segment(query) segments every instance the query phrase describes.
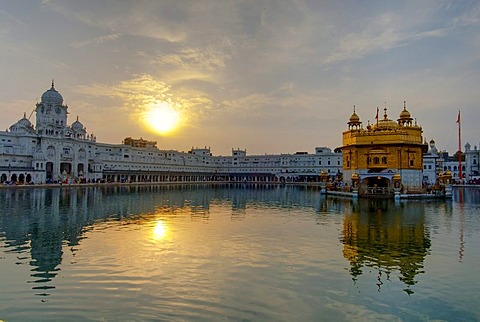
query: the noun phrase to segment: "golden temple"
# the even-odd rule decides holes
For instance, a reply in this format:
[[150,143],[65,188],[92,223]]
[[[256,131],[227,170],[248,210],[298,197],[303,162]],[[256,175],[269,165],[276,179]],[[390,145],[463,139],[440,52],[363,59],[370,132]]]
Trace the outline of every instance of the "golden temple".
[[412,117],[404,101],[404,106],[396,122],[388,118],[386,107],[384,111],[383,119],[379,119],[377,110],[376,123],[363,127],[360,118],[356,113],[355,108],[347,124],[349,129],[343,132],[343,143],[341,149],[343,153],[343,169],[344,181],[357,188],[359,195],[377,194],[386,195],[393,195],[395,189],[403,193],[419,193],[422,189],[423,153],[427,152],[428,144],[423,140],[422,129]]

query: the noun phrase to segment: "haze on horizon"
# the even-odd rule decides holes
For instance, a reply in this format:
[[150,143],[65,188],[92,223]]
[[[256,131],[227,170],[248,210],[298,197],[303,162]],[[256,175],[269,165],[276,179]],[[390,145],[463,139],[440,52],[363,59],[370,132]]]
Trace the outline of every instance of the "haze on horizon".
[[[127,136],[156,140],[160,149],[188,150],[192,147],[210,146],[214,155],[230,155],[232,147],[246,149],[248,154],[313,152],[316,146],[338,147],[354,106],[363,123],[374,122],[377,107],[382,111],[386,104],[389,118],[396,120],[406,100],[408,110],[423,128],[425,140],[435,139],[438,149],[447,150],[452,154],[457,150],[457,112],[462,110],[462,144],[480,145],[478,85],[480,81],[480,1],[418,1],[356,1],[276,0],[216,1],[112,1],[12,1],[0,0],[0,64],[2,71],[0,82],[1,111],[0,128],[6,129],[25,114],[30,115],[41,95],[50,87],[51,79],[69,107],[69,124],[78,117],[99,142],[120,143]],[[166,104],[180,113],[182,121],[176,130],[168,134],[157,134],[138,120],[152,104]]]

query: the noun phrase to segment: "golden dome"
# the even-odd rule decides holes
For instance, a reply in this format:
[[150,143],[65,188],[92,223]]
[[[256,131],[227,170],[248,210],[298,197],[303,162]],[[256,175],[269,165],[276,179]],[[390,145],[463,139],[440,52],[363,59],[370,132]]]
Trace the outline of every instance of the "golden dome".
[[398,120],[399,122],[399,123],[403,124],[409,121],[412,121],[412,118],[410,113],[406,108],[406,101],[404,101],[404,108],[401,112]]
[[374,127],[375,130],[388,130],[397,129],[399,125],[394,121],[388,118],[387,113],[386,114],[387,109],[385,107],[384,112],[384,118],[378,121],[376,125]]
[[409,111],[404,107],[404,108],[400,114],[400,119],[411,118],[411,115]]
[[359,122],[360,120],[359,116],[355,113],[353,113],[349,120],[349,121],[353,123],[354,122]]
[[349,124],[354,123],[359,123],[360,121],[360,117],[356,114],[355,109],[355,105],[354,107],[353,114],[351,116],[349,120]]
[[389,119],[383,119],[382,121],[381,119],[376,127],[378,129],[394,129],[398,128],[398,124],[394,121]]

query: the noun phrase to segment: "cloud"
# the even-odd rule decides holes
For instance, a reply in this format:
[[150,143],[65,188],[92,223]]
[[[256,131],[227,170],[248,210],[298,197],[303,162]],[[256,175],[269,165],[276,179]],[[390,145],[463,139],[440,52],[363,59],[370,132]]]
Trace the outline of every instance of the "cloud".
[[221,105],[227,110],[233,112],[238,111],[245,112],[257,109],[257,110],[269,105],[273,102],[273,98],[269,94],[255,93],[249,95],[231,100],[226,100],[221,102]]
[[43,0],[42,4],[45,9],[56,12],[69,19],[73,19],[89,26],[99,28],[113,34],[125,34],[151,38],[173,42],[181,41],[185,39],[185,33],[179,26],[179,22],[169,23],[167,5],[163,6],[159,3],[147,1],[137,1],[134,3],[119,3],[116,7],[104,6],[98,6],[97,2],[68,3],[52,0]]
[[187,48],[181,49],[177,54],[161,55],[155,61],[161,64],[172,65],[186,69],[197,68],[209,71],[213,71],[219,68],[225,68],[226,62],[230,57],[230,55],[214,47],[208,48]]
[[2,19],[3,22],[8,21],[7,25],[8,24],[10,26],[13,24],[15,27],[16,28],[20,27],[25,29],[27,26],[22,20],[11,14],[3,10],[0,10],[0,16],[2,16],[6,19]]
[[461,27],[462,26],[475,26],[480,25],[480,4],[477,4],[476,6],[471,9],[465,14],[455,18],[452,23],[453,26]]
[[194,81],[200,81],[215,84],[219,83],[225,72],[230,55],[218,48],[211,46],[205,48],[201,47],[194,48],[192,47],[185,47],[171,53],[149,53],[145,51],[136,52],[138,57],[149,62],[151,70],[160,75],[165,79],[171,84],[186,83]]
[[186,89],[173,87],[164,81],[160,80],[149,74],[141,74],[132,79],[121,82],[115,85],[95,84],[91,86],[79,86],[75,89],[77,93],[96,97],[106,97],[122,103],[121,108],[122,112],[126,112],[134,118],[143,113],[151,106],[161,102],[166,102],[183,115],[184,124],[193,126],[212,109],[213,104],[212,100],[200,92],[190,91]]
[[397,47],[407,46],[417,41],[427,38],[444,36],[446,32],[446,28],[441,28],[423,31],[407,30],[402,30],[401,18],[393,14],[384,14],[365,27],[363,31],[351,33],[340,39],[339,44],[325,59],[324,63],[328,65],[334,63],[347,60],[358,59],[373,53],[384,52]]
[[[342,134],[330,135],[345,125],[355,103],[363,121],[373,118],[376,106],[382,107],[385,99],[393,116],[400,112],[403,100],[407,100],[420,123],[426,122],[426,114],[441,108],[448,114],[448,105],[469,106],[476,98],[473,84],[477,84],[480,12],[479,3],[438,0],[387,2],[366,2],[359,6],[355,1],[267,0],[217,1],[213,0],[155,1],[151,0],[98,2],[93,0],[75,1],[43,0],[40,8],[19,3],[2,7],[0,25],[0,39],[6,74],[19,76],[4,82],[1,90],[6,100],[14,99],[19,87],[32,92],[45,77],[65,78],[66,69],[71,80],[65,86],[65,95],[73,106],[87,107],[98,115],[111,115],[128,120],[128,126],[133,127],[135,115],[147,105],[160,101],[170,103],[187,116],[189,128],[184,130],[184,141],[196,140],[213,145],[250,139],[242,136],[242,129],[250,133],[253,140],[250,144],[267,147],[272,140],[269,133],[289,150],[300,144],[338,144]],[[305,136],[295,141],[290,134],[292,130]],[[432,132],[443,123],[440,119],[427,131]],[[129,131],[128,135],[138,135],[142,130]],[[237,130],[235,135],[228,134],[234,126]],[[28,89],[23,86],[30,82]]]
[[93,39],[83,41],[79,41],[71,43],[72,48],[81,48],[94,44],[103,44],[103,43],[116,40],[123,36],[119,33],[113,33],[115,34],[111,34],[103,36],[97,37]]

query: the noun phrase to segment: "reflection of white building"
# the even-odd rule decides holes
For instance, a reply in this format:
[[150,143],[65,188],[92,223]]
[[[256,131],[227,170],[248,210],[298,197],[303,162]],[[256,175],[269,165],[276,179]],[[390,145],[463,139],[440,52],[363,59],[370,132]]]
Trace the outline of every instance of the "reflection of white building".
[[122,144],[98,143],[94,134],[88,134],[84,126],[77,118],[70,126],[67,122],[68,106],[63,104],[63,96],[55,89],[53,81],[52,86],[42,96],[35,109],[36,119],[34,127],[26,115],[6,131],[0,131],[0,181],[44,183],[50,181],[77,179],[92,181],[103,179],[111,181],[193,181],[216,180],[257,181],[280,181],[315,180],[323,170],[332,177],[341,172],[342,164],[341,153],[333,152],[328,148],[317,148],[314,154],[299,152],[292,154],[268,155],[247,155],[245,150],[234,149],[231,156],[213,156],[208,148],[193,148],[187,152],[157,149],[155,142],[127,138]]

